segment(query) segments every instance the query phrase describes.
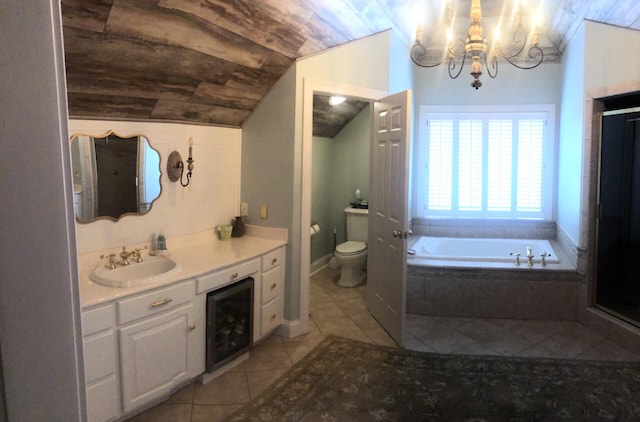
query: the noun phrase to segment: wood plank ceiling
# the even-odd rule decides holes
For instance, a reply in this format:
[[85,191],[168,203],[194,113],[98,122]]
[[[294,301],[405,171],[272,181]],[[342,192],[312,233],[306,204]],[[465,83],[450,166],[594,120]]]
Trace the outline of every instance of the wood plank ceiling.
[[[239,127],[272,86],[298,58],[390,28],[394,29],[408,46],[412,43],[417,22],[433,27],[438,20],[429,16],[441,16],[445,0],[61,0],[70,117],[85,118],[189,122],[200,124]],[[549,61],[556,61],[584,18],[636,29],[640,28],[640,3],[635,0],[559,0],[542,2],[545,27],[540,42]],[[488,21],[502,13],[503,0],[482,0],[483,12]],[[468,22],[470,0],[450,0],[450,6],[461,22]],[[426,17],[422,22],[414,21],[417,9]],[[541,0],[520,0],[529,8]]]

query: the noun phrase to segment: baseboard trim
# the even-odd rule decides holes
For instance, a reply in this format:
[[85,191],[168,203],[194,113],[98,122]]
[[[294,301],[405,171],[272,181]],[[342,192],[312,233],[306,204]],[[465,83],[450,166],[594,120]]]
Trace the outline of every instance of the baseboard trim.
[[277,333],[283,337],[287,338],[291,338],[306,334],[309,332],[309,326],[308,322],[305,324],[299,320],[283,320],[283,321],[277,330]]
[[326,267],[333,254],[328,254],[315,261],[311,263],[310,268],[310,276],[312,276]]

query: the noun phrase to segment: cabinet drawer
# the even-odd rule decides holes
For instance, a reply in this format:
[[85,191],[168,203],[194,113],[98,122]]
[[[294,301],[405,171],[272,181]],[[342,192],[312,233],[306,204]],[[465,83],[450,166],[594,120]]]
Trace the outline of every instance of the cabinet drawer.
[[277,266],[283,266],[285,261],[285,249],[286,248],[282,247],[264,255],[263,254],[262,261],[262,272],[265,272]]
[[282,298],[280,295],[278,298],[262,306],[261,311],[261,336],[263,336],[281,324],[283,316],[283,305]]
[[113,314],[114,310],[114,304],[108,305],[83,311],[82,316],[82,326],[83,336],[86,336],[114,327],[114,318]]
[[283,266],[278,266],[262,274],[261,303],[265,304],[268,302],[281,295],[283,291],[283,285],[284,281],[283,272]]
[[115,340],[115,334],[114,330],[108,330],[84,339],[85,371],[85,379],[87,384],[104,377],[115,374],[116,363],[115,360],[116,349]]
[[122,324],[147,316],[151,315],[171,309],[178,305],[191,301],[195,296],[193,288],[193,282],[188,282],[179,284],[166,288],[139,295],[130,299],[125,299],[118,302],[118,322]]
[[102,422],[116,419],[119,415],[120,400],[117,380],[114,376],[96,383],[86,388],[88,416],[87,420],[90,422]]
[[199,294],[208,291],[213,290],[226,285],[232,282],[238,281],[250,275],[260,271],[260,259],[258,258],[215,272],[197,278],[197,293]]

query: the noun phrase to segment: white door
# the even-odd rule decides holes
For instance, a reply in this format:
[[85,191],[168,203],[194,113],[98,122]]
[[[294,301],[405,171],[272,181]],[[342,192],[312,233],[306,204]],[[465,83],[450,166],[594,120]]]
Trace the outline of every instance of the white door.
[[404,341],[404,325],[406,306],[406,262],[408,223],[408,187],[411,91],[405,91],[382,99],[375,103],[372,126],[371,171],[369,192],[369,227],[367,283],[367,302],[370,312],[401,347]]

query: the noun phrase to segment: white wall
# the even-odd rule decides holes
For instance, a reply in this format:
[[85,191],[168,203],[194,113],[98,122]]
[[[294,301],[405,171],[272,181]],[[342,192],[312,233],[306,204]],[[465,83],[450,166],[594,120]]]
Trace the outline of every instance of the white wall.
[[580,235],[582,155],[584,92],[584,70],[583,66],[585,53],[584,40],[584,26],[581,26],[572,40],[564,51],[563,60],[563,77],[561,113],[559,125],[560,135],[560,141],[558,157],[558,194],[557,198],[558,208],[557,224],[572,241],[576,246],[580,246]]
[[579,30],[568,45],[563,56],[563,84],[560,127],[561,142],[559,154],[558,209],[558,224],[576,245],[586,247],[588,241],[586,228],[581,226],[588,223],[583,217],[587,212],[583,208],[588,205],[582,195],[587,194],[583,186],[589,175],[583,174],[584,152],[590,149],[591,133],[584,133],[585,118],[590,120],[591,116],[584,116],[585,91],[625,84],[633,85],[640,73],[640,55],[627,53],[629,46],[637,45],[640,41],[640,31],[617,27],[585,20]]
[[[76,224],[79,253],[85,253],[152,241],[154,235],[163,230],[170,250],[172,237],[186,235],[211,230],[211,236],[216,238],[213,228],[219,223],[229,224],[233,218],[239,214],[240,194],[241,130],[237,129],[183,124],[87,120],[70,120],[69,125],[71,134],[81,133],[99,136],[111,129],[123,136],[138,134],[145,135],[151,146],[161,153],[161,178],[162,192],[148,213],[140,216],[126,216],[115,222],[109,219],[103,219],[86,224],[80,223]],[[194,167],[190,185],[184,189],[179,182],[170,182],[166,174],[167,158],[172,151],[178,150],[184,161],[188,156],[188,140],[193,139],[193,151]]]
[[637,47],[640,40],[640,31],[603,24],[591,21],[584,21],[584,42],[585,47],[584,68],[584,86],[586,90],[636,81],[640,78],[640,55]]
[[2,2],[0,18],[0,94],[3,103],[0,109],[1,155],[5,160],[0,175],[0,219],[2,226],[0,233],[0,344],[4,382],[4,400],[9,421],[81,421],[86,419],[84,380],[75,236],[73,225],[72,181],[67,126],[67,111],[60,1],[26,0],[7,0]]

